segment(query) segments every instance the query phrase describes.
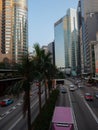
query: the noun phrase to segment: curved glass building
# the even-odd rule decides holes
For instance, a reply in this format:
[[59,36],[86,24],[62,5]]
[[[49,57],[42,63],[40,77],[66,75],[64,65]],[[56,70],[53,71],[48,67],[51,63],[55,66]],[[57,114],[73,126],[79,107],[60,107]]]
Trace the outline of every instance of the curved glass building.
[[21,57],[25,54],[27,53],[28,49],[28,15],[28,7],[27,0],[0,0],[0,59],[1,59],[0,61],[3,61],[5,58],[8,59],[9,62],[14,62],[18,63],[21,62]]

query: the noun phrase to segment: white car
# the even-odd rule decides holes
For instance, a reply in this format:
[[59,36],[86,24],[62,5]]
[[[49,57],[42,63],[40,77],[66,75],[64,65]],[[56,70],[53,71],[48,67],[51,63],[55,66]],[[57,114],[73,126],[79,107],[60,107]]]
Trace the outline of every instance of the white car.
[[81,82],[81,80],[77,80],[76,82],[75,80],[75,85],[76,85]]
[[82,85],[84,84],[79,83],[78,82],[78,87],[81,88],[85,87]]
[[69,90],[72,91],[76,90],[75,89],[75,87],[72,83],[72,86],[71,84]]
[[74,85],[72,84],[70,85],[68,86],[70,87],[74,87]]
[[68,90],[73,91],[76,89],[74,87],[69,87],[71,88]]

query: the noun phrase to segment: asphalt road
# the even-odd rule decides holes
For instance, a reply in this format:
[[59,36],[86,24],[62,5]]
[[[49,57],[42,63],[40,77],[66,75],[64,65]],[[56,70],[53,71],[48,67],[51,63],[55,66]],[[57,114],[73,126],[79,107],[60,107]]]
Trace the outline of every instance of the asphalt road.
[[[84,93],[87,92],[92,92],[92,94],[95,90],[92,89],[94,88],[89,88],[85,86],[83,87],[85,88],[80,89],[76,87],[76,90],[74,92],[70,92],[71,104],[74,112],[77,128],[77,130],[98,130],[98,118],[97,114],[96,114],[97,112],[98,114],[98,100],[94,99],[95,100],[90,102],[85,100],[84,97]],[[96,112],[96,113],[94,112],[94,107],[96,103]]]
[[[22,110],[22,106],[23,102],[20,101],[22,100],[18,100],[12,104],[11,105],[4,108],[5,109],[1,108],[2,112],[0,110],[1,114],[3,112],[2,116],[0,118],[0,130],[27,130],[27,118],[23,118]],[[32,121],[35,119],[39,112],[38,105],[39,107],[38,94],[36,93],[34,94],[32,94],[31,97],[31,107]],[[45,102],[44,92],[42,95],[42,106]]]
[[[69,98],[68,95],[68,91],[67,93],[63,93],[60,91],[56,104],[56,106],[70,106]],[[64,86],[67,90],[67,85],[65,85]]]
[[69,91],[69,85],[74,83],[67,80],[66,81],[65,88],[67,88],[67,93],[63,94],[60,92],[58,99],[56,103],[56,106],[68,106],[72,107],[73,111],[74,126],[74,130],[98,130],[98,99],[94,98],[94,101],[86,101],[84,97],[85,92],[90,92],[94,93],[96,91],[92,88],[91,88],[84,86],[83,88],[79,88],[76,86],[75,85],[76,90],[73,92]]
[[[98,130],[98,99],[94,98],[94,101],[86,101],[84,98],[84,93],[86,92],[90,92],[94,93],[96,90],[93,88],[88,87],[84,86],[83,88],[77,88],[76,86],[76,90],[73,92],[69,91],[69,85],[72,84],[70,81],[66,80],[66,83],[64,87],[67,89],[67,93],[64,94],[60,92],[58,99],[56,103],[56,106],[68,106],[72,107],[73,111],[74,123],[75,129],[73,130]],[[0,110],[2,109],[1,113],[4,112],[4,116],[3,114],[1,118],[0,116],[0,130],[26,130],[27,128],[27,122],[25,117],[25,120],[22,116],[22,103],[20,99],[19,101],[21,102],[15,101],[17,102],[3,109],[1,107]],[[38,94],[36,98],[36,96],[32,95],[31,97],[32,117],[32,122],[35,119],[39,111],[38,108]],[[44,94],[43,93],[42,98],[43,96],[42,101],[44,105]]]

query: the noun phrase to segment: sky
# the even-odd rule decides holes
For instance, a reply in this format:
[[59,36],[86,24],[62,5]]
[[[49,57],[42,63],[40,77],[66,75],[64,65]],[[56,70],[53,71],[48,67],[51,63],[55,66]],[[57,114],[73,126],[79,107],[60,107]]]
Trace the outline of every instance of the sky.
[[78,0],[28,0],[28,35],[29,47],[31,51],[32,46],[33,48],[34,43],[38,43],[41,45],[39,46],[47,45],[53,41],[54,39],[54,23],[58,21],[61,18],[66,15],[66,12],[68,8],[76,8],[77,10]]

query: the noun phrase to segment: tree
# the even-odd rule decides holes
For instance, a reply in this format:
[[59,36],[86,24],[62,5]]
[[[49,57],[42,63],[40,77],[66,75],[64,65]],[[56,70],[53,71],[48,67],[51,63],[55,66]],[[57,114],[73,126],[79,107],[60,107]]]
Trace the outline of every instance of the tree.
[[34,74],[33,76],[34,72],[34,67],[33,69],[34,65],[34,62],[29,59],[28,56],[29,55],[25,55],[22,60],[22,64],[19,64],[17,70],[18,68],[18,71],[22,78],[22,80],[18,81],[14,86],[9,89],[9,93],[11,93],[16,96],[20,96],[18,95],[24,92],[23,101],[23,114],[25,118],[26,114],[27,112],[28,124],[28,130],[31,130],[31,117],[30,102],[30,83],[34,78]]
[[34,43],[35,55],[34,60],[36,63],[36,69],[38,72],[39,87],[39,108],[41,112],[41,93],[40,95],[41,87],[41,83],[43,82],[45,86],[45,101],[47,101],[47,89],[46,82],[49,78],[50,75],[51,77],[50,73],[52,69],[50,69],[50,66],[52,66],[51,59],[51,53],[49,52],[45,53],[45,50],[41,49],[38,43],[36,43],[35,45]]
[[48,89],[49,95],[50,97],[50,93],[52,86],[52,80],[56,77],[57,69],[53,64],[48,64],[48,68],[47,66],[48,70],[47,73],[48,85]]
[[42,52],[42,65],[43,79],[45,87],[45,103],[47,100],[47,85],[48,75],[48,71],[49,67],[51,64],[51,53],[49,52],[46,53],[46,55],[44,49]]
[[46,81],[50,81],[48,83],[48,91],[50,96],[50,91],[52,84],[51,86],[52,78],[55,76],[56,72],[56,68],[51,62],[51,53],[49,52],[45,53],[45,50],[41,49],[38,43],[36,43],[35,45],[34,43],[35,54],[33,58],[36,66],[36,78],[38,79],[39,83],[39,110],[41,113],[41,83],[44,82],[45,86],[45,101],[47,101],[47,90]]
[[38,43],[37,43],[35,44],[34,45],[35,52],[35,56],[33,56],[33,58],[35,65],[36,69],[36,73],[35,76],[39,83],[38,87],[39,89],[39,93],[38,91],[39,95],[39,113],[41,113],[41,84],[43,77],[42,66],[42,62],[43,58],[42,60],[42,54],[43,52]]

